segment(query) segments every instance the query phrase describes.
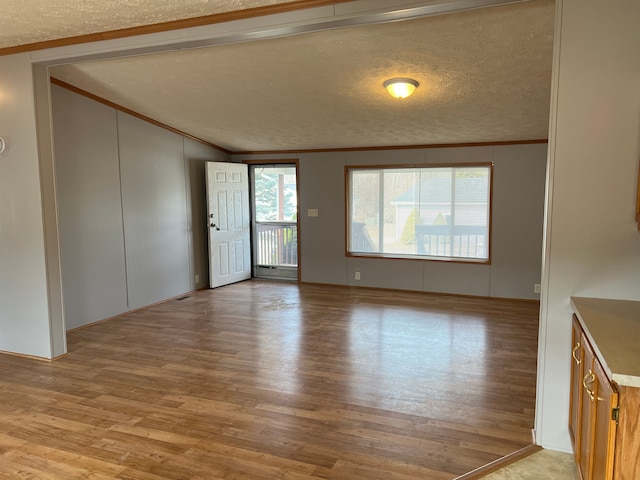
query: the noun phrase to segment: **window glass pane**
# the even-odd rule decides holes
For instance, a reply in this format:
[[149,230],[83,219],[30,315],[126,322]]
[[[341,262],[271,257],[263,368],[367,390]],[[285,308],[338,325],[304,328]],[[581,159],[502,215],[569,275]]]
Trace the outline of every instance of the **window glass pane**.
[[448,167],[358,169],[350,170],[350,188],[351,218],[349,251],[356,253],[375,253],[393,256],[404,256],[488,259],[489,253],[490,181],[490,166],[456,166]]
[[487,247],[489,216],[489,171],[487,167],[479,168],[464,167],[455,169],[455,208],[454,213],[455,225],[461,227],[456,229],[456,236],[454,240],[455,247],[452,255],[459,257],[484,258],[488,256]]
[[452,168],[427,168],[421,169],[419,198],[417,207],[420,213],[420,221],[416,227],[416,233],[417,253],[421,255],[436,256],[451,256],[452,193]]
[[488,203],[489,199],[488,168],[457,168],[455,175],[456,179],[455,192],[455,223],[458,225],[475,225],[488,226]]
[[452,212],[452,172],[451,168],[432,168],[428,169],[421,169],[420,182],[419,204],[420,214],[422,220],[421,224],[426,225],[450,225]]
[[379,231],[380,225],[379,221],[380,203],[380,170],[359,170],[350,172],[350,202],[351,208],[350,243],[350,251],[365,253],[379,252]]
[[414,228],[417,216],[415,204],[418,193],[418,169],[395,169],[397,170],[388,169],[384,170],[384,195],[383,254],[416,254],[415,232]]
[[296,222],[296,217],[297,203],[295,167],[267,166],[254,169],[254,175],[255,209],[257,222],[289,221]]

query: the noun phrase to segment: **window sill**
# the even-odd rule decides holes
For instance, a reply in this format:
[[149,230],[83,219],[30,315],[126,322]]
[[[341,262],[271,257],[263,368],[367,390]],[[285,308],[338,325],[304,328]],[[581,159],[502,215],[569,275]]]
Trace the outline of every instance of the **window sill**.
[[345,256],[353,258],[389,259],[400,260],[406,260],[453,263],[477,264],[484,265],[491,265],[491,259],[477,258],[448,257],[416,255],[386,254],[373,254],[367,253],[347,252]]

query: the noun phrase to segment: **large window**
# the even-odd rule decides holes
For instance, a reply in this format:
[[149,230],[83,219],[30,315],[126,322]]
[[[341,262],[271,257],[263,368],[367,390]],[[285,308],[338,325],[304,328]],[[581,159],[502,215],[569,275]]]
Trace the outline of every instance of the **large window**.
[[348,219],[348,231],[347,250],[349,255],[456,260],[480,262],[490,262],[490,209],[492,168],[490,164],[406,167],[347,167]]

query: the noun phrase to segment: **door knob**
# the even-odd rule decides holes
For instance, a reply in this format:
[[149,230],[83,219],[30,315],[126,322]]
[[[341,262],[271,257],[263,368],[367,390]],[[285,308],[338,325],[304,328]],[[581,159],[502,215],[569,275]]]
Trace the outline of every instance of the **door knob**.
[[218,232],[220,229],[221,228],[214,223],[210,223],[210,225],[208,226],[215,228]]

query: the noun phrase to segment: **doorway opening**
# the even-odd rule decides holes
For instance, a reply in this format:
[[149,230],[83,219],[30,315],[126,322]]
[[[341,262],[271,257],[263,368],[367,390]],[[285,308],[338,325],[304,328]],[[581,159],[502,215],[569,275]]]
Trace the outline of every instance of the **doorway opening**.
[[252,276],[256,278],[264,278],[290,280],[298,280],[299,253],[298,236],[298,216],[297,165],[291,163],[283,164],[251,165],[252,228]]

